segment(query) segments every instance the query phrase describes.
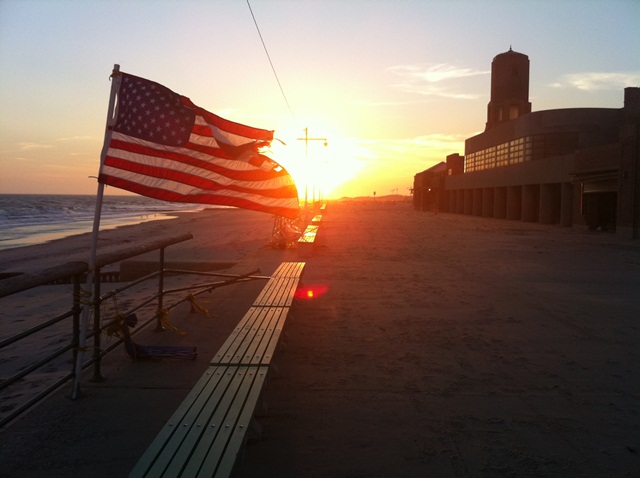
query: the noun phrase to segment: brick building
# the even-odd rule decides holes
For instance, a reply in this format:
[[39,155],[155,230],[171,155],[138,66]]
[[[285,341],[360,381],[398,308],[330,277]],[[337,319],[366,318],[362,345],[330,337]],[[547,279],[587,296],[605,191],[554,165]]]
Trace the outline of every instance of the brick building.
[[416,209],[431,210],[437,206],[438,211],[567,226],[583,226],[593,229],[612,231],[633,238],[638,238],[640,217],[639,122],[640,118],[640,88],[632,87],[624,89],[624,105],[621,109],[599,108],[574,108],[532,112],[529,100],[529,60],[527,56],[510,50],[494,57],[492,64],[491,99],[488,105],[485,132],[465,140],[465,156],[451,155],[443,162],[414,176],[414,205]]

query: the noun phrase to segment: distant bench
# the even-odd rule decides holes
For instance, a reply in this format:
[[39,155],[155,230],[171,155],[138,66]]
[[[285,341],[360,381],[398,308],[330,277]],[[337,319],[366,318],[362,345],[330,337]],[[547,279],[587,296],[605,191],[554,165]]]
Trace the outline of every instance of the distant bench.
[[321,220],[323,215],[319,214],[312,218],[311,224],[308,225],[303,233],[298,240],[298,246],[302,251],[307,252],[311,249],[314,244],[316,240]]
[[306,227],[306,228],[303,234],[298,240],[298,244],[313,244],[315,241],[319,227],[318,225],[310,225]]
[[305,229],[305,230],[298,240],[298,247],[307,252],[314,244],[316,240],[320,224],[322,220],[323,214],[326,210],[327,205],[325,202],[320,208],[321,213],[316,215],[312,218],[311,223]]
[[131,472],[130,477],[226,477],[230,476],[250,432],[259,433],[259,427],[254,417],[268,373],[273,365],[273,356],[277,348],[305,263],[301,262],[284,262],[277,268],[252,306],[211,360],[207,370],[159,433]]

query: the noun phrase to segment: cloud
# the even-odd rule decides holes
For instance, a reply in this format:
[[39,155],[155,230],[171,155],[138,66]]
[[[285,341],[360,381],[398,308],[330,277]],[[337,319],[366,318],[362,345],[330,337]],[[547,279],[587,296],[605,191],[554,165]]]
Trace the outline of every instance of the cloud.
[[378,160],[401,159],[404,161],[415,161],[422,162],[427,158],[431,159],[444,160],[447,155],[458,152],[463,154],[466,135],[455,135],[436,133],[435,134],[423,135],[411,138],[364,140],[359,141],[362,148],[370,154],[362,155],[361,159]]
[[610,72],[606,73],[598,72],[585,72],[583,73],[578,73],[562,75],[557,82],[552,83],[550,86],[556,88],[575,88],[585,91],[612,90],[618,90],[627,87],[640,85],[640,72]]
[[[376,101],[359,100],[351,102],[353,106],[368,107],[377,107],[398,106],[405,106],[414,105],[417,103],[414,101]],[[428,103],[425,100],[424,103]]]
[[18,143],[18,146],[21,151],[31,150],[38,149],[47,149],[53,147],[49,144],[43,144],[28,142],[20,142],[22,143]]
[[489,70],[474,70],[449,64],[439,63],[441,64],[418,64],[398,65],[390,67],[386,70],[401,78],[400,82],[392,85],[393,87],[408,93],[457,99],[476,99],[482,95],[464,92],[460,83],[462,79],[481,75],[490,74]]
[[66,137],[58,138],[54,141],[60,142],[77,141],[94,140],[98,139],[97,137],[93,136],[74,136],[70,137]]

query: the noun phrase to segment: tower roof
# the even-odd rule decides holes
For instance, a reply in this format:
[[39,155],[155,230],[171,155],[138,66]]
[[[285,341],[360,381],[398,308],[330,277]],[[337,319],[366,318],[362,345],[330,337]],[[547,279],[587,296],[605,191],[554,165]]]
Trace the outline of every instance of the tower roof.
[[494,57],[494,61],[499,58],[504,58],[506,59],[511,58],[515,58],[519,57],[528,58],[528,56],[524,54],[514,51],[510,45],[509,51],[499,54]]

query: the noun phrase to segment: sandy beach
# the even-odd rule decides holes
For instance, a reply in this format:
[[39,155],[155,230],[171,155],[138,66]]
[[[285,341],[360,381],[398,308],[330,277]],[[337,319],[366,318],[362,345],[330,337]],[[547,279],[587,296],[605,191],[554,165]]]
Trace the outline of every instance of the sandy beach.
[[[277,354],[278,371],[264,391],[269,413],[260,418],[262,439],[248,443],[237,477],[579,477],[640,476],[640,244],[605,233],[459,215],[416,212],[409,203],[331,202],[321,224],[317,243],[309,254],[296,248],[278,250],[269,246],[273,216],[247,211],[205,211],[103,232],[100,244],[102,252],[153,237],[191,232],[195,239],[167,248],[167,261],[232,263],[224,272],[245,273],[258,268],[268,275],[283,261],[306,260],[303,284],[323,292],[310,300],[298,300],[286,325],[286,343]],[[186,335],[146,331],[135,339],[141,343],[198,346],[196,361],[166,360],[134,362],[119,349],[104,360],[102,382],[83,381],[83,399],[68,400],[70,387],[65,387],[0,433],[0,477],[124,477],[206,368],[208,362],[259,293],[262,282],[249,282],[213,291],[198,301],[210,314],[179,308],[170,318]],[[0,271],[36,271],[44,264],[86,259],[89,236],[77,236],[38,246],[0,251]],[[58,293],[52,290],[3,299],[0,318],[3,329],[26,315],[33,320]],[[172,279],[179,285],[188,280],[182,276]]]

